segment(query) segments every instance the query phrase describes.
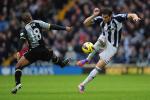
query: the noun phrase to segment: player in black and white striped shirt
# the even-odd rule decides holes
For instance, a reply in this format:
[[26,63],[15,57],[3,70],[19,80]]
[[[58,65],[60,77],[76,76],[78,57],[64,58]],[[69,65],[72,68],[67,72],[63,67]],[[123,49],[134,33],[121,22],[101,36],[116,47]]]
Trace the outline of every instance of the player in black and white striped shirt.
[[95,77],[97,73],[101,71],[103,67],[105,67],[112,58],[116,53],[120,42],[121,36],[122,23],[128,19],[131,19],[135,21],[139,21],[140,19],[136,14],[132,13],[120,14],[114,15],[112,14],[112,10],[110,8],[106,8],[102,10],[101,14],[103,15],[101,16],[97,16],[100,14],[100,10],[99,8],[95,8],[92,15],[89,17],[85,19],[84,24],[87,26],[94,25],[96,24],[100,26],[98,27],[102,29],[102,30],[101,34],[98,39],[96,43],[94,45],[95,50],[91,53],[89,54],[88,58],[77,62],[77,65],[82,66],[86,63],[90,62],[90,61],[96,53],[97,52],[101,49],[100,48],[104,50],[99,54],[100,58],[100,59],[93,70],[91,72],[87,78],[78,86],[80,92],[83,93],[84,91],[85,85]]

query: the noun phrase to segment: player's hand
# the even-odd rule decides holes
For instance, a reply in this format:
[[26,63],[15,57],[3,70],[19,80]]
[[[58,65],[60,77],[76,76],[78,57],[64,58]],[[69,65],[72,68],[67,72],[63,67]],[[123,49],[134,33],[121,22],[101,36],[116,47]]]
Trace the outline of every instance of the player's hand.
[[94,17],[95,16],[98,16],[100,12],[100,9],[99,8],[95,8],[93,12]]
[[20,53],[18,52],[17,51],[16,56],[17,62],[20,58]]
[[133,21],[137,22],[142,19],[138,17],[134,17],[133,20]]
[[132,17],[133,21],[137,22],[142,19],[140,18],[139,18],[137,14],[132,14]]
[[72,27],[68,27],[67,25],[66,30],[67,32],[71,32],[72,31]]

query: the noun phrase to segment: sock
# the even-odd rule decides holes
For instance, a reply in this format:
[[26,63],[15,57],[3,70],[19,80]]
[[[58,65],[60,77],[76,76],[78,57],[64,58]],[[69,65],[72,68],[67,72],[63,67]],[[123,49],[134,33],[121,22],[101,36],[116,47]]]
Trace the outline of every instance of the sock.
[[101,68],[97,67],[95,67],[90,73],[86,79],[80,84],[84,86],[85,86],[85,85],[94,79],[97,74],[101,71]]
[[22,70],[23,69],[17,68],[16,67],[15,75],[15,79],[16,85],[20,84],[21,82]]
[[95,50],[88,55],[87,60],[90,61],[91,61],[91,60],[94,56],[100,49],[100,42],[98,41],[94,44],[94,48]]
[[63,59],[61,59],[61,58],[54,55],[52,58],[52,62],[55,64],[60,65],[60,67],[64,67],[63,64]]
[[53,56],[52,59],[53,64],[54,63],[58,63],[59,62],[59,58],[57,56]]

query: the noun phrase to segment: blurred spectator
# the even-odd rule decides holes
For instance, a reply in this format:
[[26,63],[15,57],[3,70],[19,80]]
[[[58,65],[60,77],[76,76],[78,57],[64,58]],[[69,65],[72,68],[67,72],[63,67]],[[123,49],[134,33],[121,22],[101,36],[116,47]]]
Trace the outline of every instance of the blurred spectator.
[[[88,28],[83,26],[83,22],[85,18],[92,14],[92,10],[96,7],[102,8],[108,6],[112,7],[115,13],[121,13],[134,12],[138,14],[142,19],[142,21],[138,23],[134,23],[131,21],[125,21],[124,25],[120,47],[116,55],[113,60],[113,63],[139,63],[144,62],[146,66],[146,64],[150,64],[150,33],[149,35],[150,29],[150,19],[149,17],[150,13],[150,9],[148,5],[150,5],[150,0],[19,0],[21,1],[15,0],[8,0],[1,0],[0,3],[0,64],[9,59],[8,59],[10,55],[13,55],[16,50],[17,46],[17,42],[19,38],[19,33],[23,25],[20,18],[21,14],[25,11],[30,11],[34,18],[35,19],[40,19],[47,22],[59,24],[64,25],[69,25],[73,26],[73,32],[69,33],[57,31],[51,31],[46,34],[44,38],[47,45],[50,46],[56,50],[57,55],[62,56],[72,56],[75,60],[84,58],[86,55],[82,53],[81,48],[82,44],[86,41],[90,41],[94,43],[98,39],[96,38],[100,35],[99,31],[100,31],[99,27],[93,26],[97,28]],[[57,16],[61,11],[65,14],[63,20],[60,20]],[[74,6],[69,6],[70,8],[67,10],[62,10],[67,8],[70,2],[74,2]],[[11,64],[15,63],[15,59],[11,60]]]

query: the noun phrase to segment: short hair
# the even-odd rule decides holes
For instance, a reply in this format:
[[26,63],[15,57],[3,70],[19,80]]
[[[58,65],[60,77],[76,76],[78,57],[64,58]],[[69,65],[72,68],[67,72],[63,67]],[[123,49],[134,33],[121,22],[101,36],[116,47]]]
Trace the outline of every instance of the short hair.
[[27,22],[30,21],[32,16],[31,15],[29,12],[24,12],[21,17],[21,18],[23,22]]
[[102,10],[102,14],[111,16],[112,14],[112,8],[108,8],[110,7],[106,8],[103,8]]

